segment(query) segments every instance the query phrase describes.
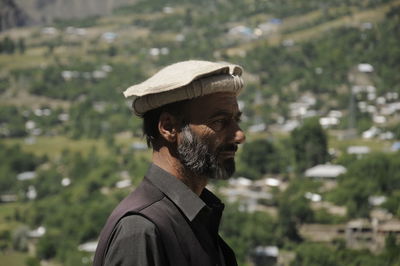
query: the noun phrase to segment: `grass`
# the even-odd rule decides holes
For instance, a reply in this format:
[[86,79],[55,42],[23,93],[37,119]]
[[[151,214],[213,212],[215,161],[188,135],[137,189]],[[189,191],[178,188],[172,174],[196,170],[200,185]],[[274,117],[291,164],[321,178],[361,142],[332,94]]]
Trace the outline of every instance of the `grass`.
[[7,251],[5,252],[0,252],[0,265],[9,266],[25,266],[26,264],[26,259],[29,257],[27,253],[16,252],[14,251]]
[[345,152],[347,151],[347,147],[352,146],[366,146],[370,148],[371,152],[385,152],[389,151],[391,146],[391,142],[377,139],[364,139],[360,138],[350,139],[338,140],[338,138],[336,137],[330,136],[329,139],[329,147],[340,151]]
[[17,208],[22,206],[21,203],[4,203],[6,204],[1,204],[0,213],[0,223],[2,223],[6,221],[6,217],[9,216],[13,215],[14,210]]
[[28,106],[32,109],[36,108],[40,108],[41,106],[45,105],[49,106],[53,108],[61,107],[67,109],[68,109],[71,103],[67,101],[57,99],[53,99],[48,97],[35,95],[34,94],[30,94],[22,90],[17,91],[15,94],[11,91],[10,95],[2,96],[0,99],[0,105],[10,105],[26,107]]
[[31,144],[25,143],[25,139],[21,138],[8,138],[2,142],[8,145],[12,145],[19,144],[25,152],[29,152],[38,155],[46,155],[50,157],[58,156],[63,151],[67,149],[73,152],[77,152],[86,155],[92,148],[96,148],[99,154],[104,156],[108,154],[108,149],[105,144],[104,140],[90,139],[82,139],[76,140],[63,136],[55,136],[53,137],[37,137],[35,143]]
[[[35,137],[35,143],[31,144],[27,144],[24,138],[10,138],[2,140],[2,143],[9,145],[14,145],[19,144],[23,151],[35,154],[40,156],[45,155],[49,156],[51,158],[58,156],[65,150],[68,150],[72,152],[77,152],[83,155],[87,155],[91,149],[96,148],[97,152],[100,156],[107,156],[111,153],[106,143],[103,139],[72,139],[65,136],[55,136],[49,137],[45,136]],[[116,136],[116,144],[121,145],[126,147],[131,145],[134,141],[142,142],[143,140],[139,138],[126,137],[122,136]]]
[[[2,203],[0,208],[0,232],[6,230],[13,230],[20,225],[19,223],[14,221],[10,222],[10,220],[13,220],[14,212],[17,208],[21,213],[23,210],[25,204],[26,207],[26,204],[22,203]],[[0,262],[2,261],[0,258]]]
[[17,53],[13,54],[4,54],[0,55],[0,65],[2,68],[6,66],[8,70],[18,69],[21,69],[33,67],[38,67],[47,64],[48,62],[43,55],[35,52],[35,54],[21,54]]

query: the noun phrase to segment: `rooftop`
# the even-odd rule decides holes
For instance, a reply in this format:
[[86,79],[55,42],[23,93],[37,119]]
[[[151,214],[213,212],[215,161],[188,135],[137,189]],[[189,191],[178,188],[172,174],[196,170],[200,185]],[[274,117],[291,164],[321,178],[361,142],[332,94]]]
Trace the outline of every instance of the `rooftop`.
[[317,165],[313,167],[308,169],[304,172],[306,177],[323,178],[335,178],[340,175],[344,173],[347,171],[345,167],[340,165],[322,164],[324,165]]

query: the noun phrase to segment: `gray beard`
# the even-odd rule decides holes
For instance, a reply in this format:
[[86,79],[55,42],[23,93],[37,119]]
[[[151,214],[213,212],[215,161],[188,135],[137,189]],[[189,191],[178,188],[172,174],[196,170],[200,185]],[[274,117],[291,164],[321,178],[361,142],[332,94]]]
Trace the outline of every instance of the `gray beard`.
[[191,131],[188,125],[181,129],[183,135],[182,142],[178,145],[177,150],[180,161],[184,167],[184,171],[199,176],[203,176],[214,179],[227,179],[232,176],[235,170],[235,164],[234,159],[227,159],[222,162],[219,162],[217,157],[221,149],[213,151],[208,143],[197,136]]

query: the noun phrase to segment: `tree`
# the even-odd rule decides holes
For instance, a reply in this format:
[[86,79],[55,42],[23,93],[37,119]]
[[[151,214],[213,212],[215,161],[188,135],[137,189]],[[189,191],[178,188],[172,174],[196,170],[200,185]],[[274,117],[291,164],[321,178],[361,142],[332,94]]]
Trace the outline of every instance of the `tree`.
[[400,203],[400,159],[398,154],[382,153],[371,153],[362,158],[357,160],[345,159],[349,157],[340,160],[347,166],[347,172],[338,178],[339,186],[334,191],[330,192],[328,197],[337,204],[342,205],[347,205],[348,209],[348,215],[351,217],[368,217],[369,212],[371,207],[367,199],[372,195],[384,195],[388,196],[388,200],[382,205],[396,215],[400,215],[399,201]]
[[312,244],[305,243],[301,245],[297,248],[297,252],[296,258],[291,264],[291,266],[298,266],[302,265],[313,266],[318,266],[322,265],[329,266],[333,266],[340,265],[337,260],[333,249],[329,247],[319,244],[312,243]]
[[[391,265],[400,265],[400,255],[398,251],[399,251],[400,245],[398,242],[397,244],[397,238],[395,233],[391,233],[386,237],[385,242],[385,249],[384,251],[385,257]],[[394,263],[398,262],[397,263],[397,264]]]
[[275,219],[267,214],[262,212],[257,212],[251,213],[238,211],[238,204],[227,204],[221,224],[220,232],[223,237],[235,252],[239,265],[244,265],[247,257],[256,246],[264,246],[277,244],[278,238],[276,232],[277,224]]
[[393,191],[393,192],[389,197],[387,201],[383,204],[384,209],[385,208],[395,215],[400,218],[400,189]]
[[6,36],[3,41],[0,42],[0,53],[2,53],[13,54],[15,50],[15,42],[7,36]]
[[254,141],[243,144],[243,149],[240,155],[240,165],[238,173],[246,176],[252,179],[258,178],[265,174],[270,173],[279,173],[281,169],[281,162],[279,152],[275,145],[269,141],[264,139],[259,139]]
[[116,56],[118,51],[117,52],[117,48],[113,45],[111,45],[108,49],[108,54],[111,58],[112,57]]
[[29,257],[25,260],[25,264],[28,266],[40,266],[41,264],[40,265],[40,260],[34,257]]
[[37,248],[37,254],[40,259],[44,259],[47,260],[55,257],[57,253],[57,248],[59,241],[59,236],[52,234],[46,234],[45,236],[38,241]]
[[316,165],[324,163],[328,160],[328,154],[327,137],[326,133],[322,128],[317,118],[312,118],[304,120],[303,125],[293,130],[291,134],[295,157],[296,166],[296,170],[300,173],[309,168]]
[[28,249],[28,240],[27,236],[28,232],[28,228],[25,226],[23,226],[18,228],[13,232],[12,241],[13,249],[19,251],[27,251]]
[[26,47],[25,40],[23,38],[19,38],[21,39],[18,39],[17,46],[20,53],[20,54],[24,54],[26,49]]
[[278,211],[279,217],[278,221],[279,227],[279,231],[282,239],[287,239],[296,242],[300,242],[302,239],[297,229],[299,225],[305,222],[309,222],[313,220],[313,216],[314,214],[310,207],[308,202],[302,194],[297,193],[293,195],[289,192],[283,194],[280,198]]

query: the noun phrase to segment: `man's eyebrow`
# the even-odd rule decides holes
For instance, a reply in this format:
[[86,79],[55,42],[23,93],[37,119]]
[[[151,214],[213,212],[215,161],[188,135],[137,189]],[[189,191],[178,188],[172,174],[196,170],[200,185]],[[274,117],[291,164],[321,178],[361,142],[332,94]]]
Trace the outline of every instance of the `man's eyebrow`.
[[236,113],[233,113],[229,111],[223,110],[218,110],[214,112],[209,118],[212,118],[210,119],[220,116],[224,116],[231,117],[240,118],[242,114],[242,112],[240,111]]

